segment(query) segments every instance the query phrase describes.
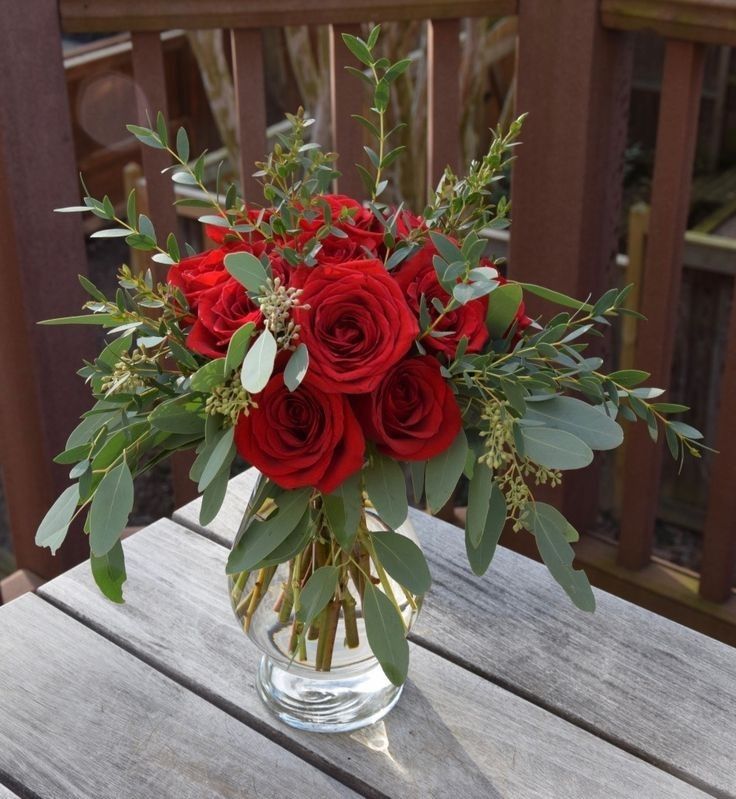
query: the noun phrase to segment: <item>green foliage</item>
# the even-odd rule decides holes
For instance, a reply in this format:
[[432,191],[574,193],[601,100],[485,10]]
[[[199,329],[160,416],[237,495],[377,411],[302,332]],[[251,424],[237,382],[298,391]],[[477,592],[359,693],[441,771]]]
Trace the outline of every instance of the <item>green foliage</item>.
[[428,505],[433,512],[440,510],[450,498],[464,469],[468,450],[467,439],[464,430],[461,429],[454,441],[447,450],[428,461],[426,469],[425,482],[425,488]]
[[402,685],[408,674],[409,650],[403,621],[395,607],[385,594],[375,588],[372,584],[368,583],[365,591],[363,609],[366,633],[370,646],[388,679],[395,685]]
[[369,498],[381,519],[392,528],[396,529],[406,520],[408,513],[408,504],[403,471],[397,462],[379,453],[374,453],[369,464],[364,470],[365,487]]
[[371,539],[379,560],[390,576],[416,596],[421,596],[427,592],[431,584],[431,576],[424,556],[420,548],[408,538],[390,531],[371,533]]

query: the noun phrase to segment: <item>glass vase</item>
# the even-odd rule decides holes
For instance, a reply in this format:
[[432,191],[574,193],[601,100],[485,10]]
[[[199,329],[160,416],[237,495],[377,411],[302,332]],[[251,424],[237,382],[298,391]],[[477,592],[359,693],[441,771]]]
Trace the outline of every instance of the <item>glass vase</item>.
[[[326,526],[317,531],[305,549],[289,561],[250,572],[243,572],[229,576],[229,594],[236,618],[250,639],[263,653],[256,680],[259,695],[269,709],[286,724],[302,729],[320,732],[345,732],[369,725],[384,717],[398,701],[403,686],[396,686],[386,677],[368,642],[363,621],[362,600],[367,580],[386,595],[399,611],[408,633],[417,616],[423,598],[412,595],[388,575],[377,560],[368,535],[359,534],[349,557],[338,547]],[[307,629],[297,620],[294,608],[294,589],[304,586],[315,567],[334,564],[339,570],[338,587],[325,608]],[[389,529],[369,505],[363,511],[360,528],[366,533],[378,533]],[[418,544],[412,523],[408,520],[395,531]]]

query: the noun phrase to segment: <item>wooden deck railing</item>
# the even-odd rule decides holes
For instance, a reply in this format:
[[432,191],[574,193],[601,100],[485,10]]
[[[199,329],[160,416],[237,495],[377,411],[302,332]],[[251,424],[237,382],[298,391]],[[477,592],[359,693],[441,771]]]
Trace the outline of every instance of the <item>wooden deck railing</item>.
[[[363,160],[361,135],[349,118],[362,101],[342,68],[353,59],[340,44],[340,33],[366,21],[428,20],[428,174],[434,180],[445,163],[459,164],[458,98],[459,18],[518,14],[517,112],[530,111],[513,177],[514,222],[509,261],[514,277],[551,284],[579,297],[599,292],[613,281],[633,52],[630,31],[652,29],[667,40],[641,311],[651,320],[637,335],[637,361],[662,386],[669,382],[705,43],[736,44],[736,0],[465,0],[282,0],[278,4],[254,0],[30,0],[10,6],[0,33],[0,67],[10,88],[0,109],[0,177],[0,202],[14,211],[0,217],[5,287],[21,282],[25,328],[0,315],[0,340],[9,352],[11,374],[4,379],[29,398],[26,404],[0,397],[3,468],[16,479],[5,479],[19,564],[47,576],[82,556],[81,533],[53,565],[28,544],[53,488],[60,488],[66,476],[49,465],[85,401],[73,369],[91,344],[88,334],[36,332],[31,323],[44,316],[61,315],[80,302],[70,279],[82,266],[84,256],[78,223],[66,214],[50,219],[44,208],[75,203],[74,167],[69,134],[69,112],[63,103],[59,26],[70,32],[131,31],[134,75],[142,91],[138,115],[167,109],[160,31],[214,27],[230,29],[241,147],[241,172],[246,195],[254,193],[250,164],[264,152],[265,102],[260,29],[269,26],[330,24],[332,145],[346,165]],[[721,382],[722,410],[717,446],[722,451],[711,489],[700,592],[723,606],[707,605],[668,573],[648,580],[662,456],[641,430],[628,449],[620,545],[604,557],[590,541],[579,548],[580,560],[592,564],[594,580],[656,609],[728,639],[736,629],[732,584],[736,554],[736,494],[727,483],[736,469],[736,423],[727,402],[736,392],[736,312],[732,313],[727,369]],[[143,151],[151,213],[160,229],[176,228],[169,178],[161,175],[162,157],[156,150]],[[582,530],[592,524],[597,508],[597,471],[571,476],[559,501]],[[340,181],[343,192],[361,192],[351,169]],[[54,272],[52,296],[38,297],[51,268]],[[21,429],[40,433],[21,448]],[[39,119],[34,125],[27,117],[30,96]],[[709,614],[719,620],[716,626],[700,623]],[[19,53],[16,41],[35,43]]]

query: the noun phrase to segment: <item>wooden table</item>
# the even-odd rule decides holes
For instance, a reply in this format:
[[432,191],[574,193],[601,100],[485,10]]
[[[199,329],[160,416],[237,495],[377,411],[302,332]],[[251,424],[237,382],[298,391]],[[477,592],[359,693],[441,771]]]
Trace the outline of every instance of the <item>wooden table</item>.
[[385,721],[350,735],[305,734],[285,726],[270,715],[254,692],[254,677],[259,655],[232,619],[223,570],[227,547],[254,479],[248,472],[233,481],[224,509],[207,530],[197,524],[198,502],[125,540],[129,577],[123,607],[107,602],[95,589],[86,563],[0,610],[0,798],[140,799],[232,797],[320,799],[358,796],[486,798],[503,797],[627,798],[736,797],[736,650],[598,591],[598,611],[593,617],[577,612],[540,565],[501,549],[484,579],[473,578],[465,562],[462,535],[457,529],[417,512],[414,517],[435,581],[412,637],[410,676],[402,699]]

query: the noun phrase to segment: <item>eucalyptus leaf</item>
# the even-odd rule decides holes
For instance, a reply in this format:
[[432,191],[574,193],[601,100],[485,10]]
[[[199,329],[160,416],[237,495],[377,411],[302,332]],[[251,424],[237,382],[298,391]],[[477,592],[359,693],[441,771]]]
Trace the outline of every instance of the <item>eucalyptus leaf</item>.
[[481,462],[475,462],[473,475],[469,482],[467,514],[466,519],[466,531],[473,547],[478,547],[483,535],[493,488],[493,474],[486,464]]
[[441,509],[451,497],[464,470],[468,449],[467,439],[464,430],[461,428],[453,443],[443,452],[428,461],[425,476],[425,488],[428,506],[433,513]]
[[201,493],[209,486],[223,468],[229,467],[235,456],[234,431],[234,427],[228,427],[217,437],[211,449],[208,459],[200,477],[198,485],[198,489]]
[[550,507],[544,503],[530,503],[525,524],[535,537],[540,555],[553,577],[564,590],[577,607],[591,613],[595,608],[595,598],[585,572],[573,569],[574,552],[569,542],[569,525],[561,514],[551,512]]
[[192,402],[190,397],[185,396],[168,400],[155,408],[149,417],[152,427],[162,431],[173,433],[203,433],[205,420],[201,413],[202,407],[199,402]]
[[291,355],[284,371],[284,381],[290,393],[296,390],[306,375],[309,362],[309,358],[307,346],[304,343],[300,343]]
[[132,475],[126,461],[122,462],[106,474],[99,483],[93,497],[89,514],[91,552],[98,557],[107,554],[119,539],[126,525],[133,506],[134,491]]
[[209,525],[219,512],[227,492],[230,474],[230,469],[229,464],[225,464],[206,488],[202,496],[199,517],[199,521],[200,525],[205,526]]
[[226,270],[240,283],[249,291],[258,293],[265,286],[268,276],[264,267],[260,260],[252,254],[247,252],[234,252],[225,256],[224,261]]
[[545,427],[565,431],[572,434],[583,441],[593,450],[609,450],[618,447],[623,441],[623,431],[620,425],[596,408],[576,398],[561,396],[528,405],[524,418],[543,423]]
[[305,550],[312,536],[312,521],[310,511],[308,508],[293,530],[282,543],[277,546],[271,553],[253,567],[252,571],[283,563],[292,559]]
[[226,358],[218,358],[207,363],[191,376],[190,381],[190,385],[192,389],[199,392],[208,393],[217,386],[223,384],[225,377],[225,370]]
[[276,341],[269,329],[264,329],[246,354],[241,371],[241,382],[246,391],[252,394],[258,394],[263,390],[271,377],[273,372],[277,350]]
[[347,552],[351,550],[355,540],[363,511],[363,503],[361,487],[361,474],[359,472],[347,478],[333,493],[323,496],[324,507],[330,528],[341,548]]
[[228,346],[224,367],[224,373],[226,377],[234,370],[242,365],[248,346],[250,340],[255,329],[255,325],[250,321],[238,329],[233,335]]
[[431,583],[431,575],[425,558],[420,548],[407,537],[390,531],[372,533],[371,538],[379,561],[393,579],[416,596],[422,596],[429,590]]
[[486,572],[491,563],[506,522],[507,510],[506,502],[503,493],[494,481],[485,522],[480,539],[476,545],[471,539],[471,531],[466,525],[465,541],[467,557],[472,570],[476,575],[481,576]]
[[534,426],[529,427],[523,426],[520,430],[525,455],[539,465],[552,469],[568,470],[583,468],[591,463],[593,459],[593,452],[587,444],[576,436],[563,430]]
[[312,488],[304,488],[296,490],[279,492],[275,498],[277,509],[265,520],[252,519],[232,549],[227,564],[227,573],[232,574],[252,569],[255,565],[268,556],[286,539],[296,526],[306,509],[312,494]]
[[337,587],[339,575],[339,569],[334,566],[322,566],[313,572],[300,594],[300,606],[296,616],[307,628],[317,617],[325,607],[332,597]]
[[65,539],[79,499],[79,485],[75,483],[67,488],[57,499],[45,515],[36,532],[35,541],[36,545],[42,547],[47,546],[53,556]]
[[403,620],[390,600],[371,583],[367,581],[363,602],[363,612],[366,634],[370,646],[388,679],[395,685],[399,686],[403,684],[407,677],[409,661],[409,648],[406,639],[406,631]]
[[109,552],[101,556],[91,555],[90,564],[93,577],[98,587],[107,598],[116,603],[124,603],[122,587],[126,580],[124,554],[121,542],[118,540]]
[[498,287],[489,299],[486,320],[486,325],[492,339],[502,339],[509,328],[513,323],[523,298],[523,291],[520,285],[513,283],[508,283]]
[[380,518],[389,526],[394,529],[398,528],[406,519],[408,514],[408,504],[404,474],[400,465],[392,459],[376,452],[364,472],[365,488]]

